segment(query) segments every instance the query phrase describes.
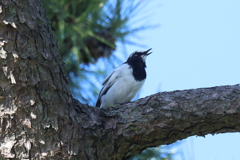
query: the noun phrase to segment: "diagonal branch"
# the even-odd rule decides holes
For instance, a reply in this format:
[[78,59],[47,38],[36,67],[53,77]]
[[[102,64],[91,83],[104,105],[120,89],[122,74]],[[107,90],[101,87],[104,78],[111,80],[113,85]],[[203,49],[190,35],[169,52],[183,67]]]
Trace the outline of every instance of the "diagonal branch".
[[85,123],[85,129],[89,128],[92,131],[85,135],[86,140],[92,137],[93,143],[96,147],[95,154],[99,159],[120,159],[126,158],[146,148],[165,144],[169,144],[193,135],[203,136],[207,134],[212,134],[230,132],[236,132],[240,131],[240,85],[235,85],[233,86],[223,86],[208,88],[193,89],[189,90],[166,92],[159,93],[122,106],[118,106],[117,108],[111,108],[106,110],[88,107],[81,107],[81,112],[88,116],[92,120]]

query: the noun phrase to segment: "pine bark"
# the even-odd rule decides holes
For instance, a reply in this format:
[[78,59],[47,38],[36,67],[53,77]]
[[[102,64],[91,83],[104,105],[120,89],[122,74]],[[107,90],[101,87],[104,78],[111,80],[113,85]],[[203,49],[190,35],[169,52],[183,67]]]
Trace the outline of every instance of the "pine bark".
[[68,87],[68,77],[64,69],[64,65],[62,62],[57,50],[57,43],[54,37],[50,26],[46,19],[45,11],[41,0],[0,0],[0,7],[0,129],[0,159],[66,159],[87,160],[126,159],[148,147],[158,146],[164,144],[169,144],[193,135],[203,136],[207,134],[211,134],[231,132],[240,132],[240,85],[227,86],[158,93],[139,100],[134,102],[108,109],[101,109],[82,104],[73,98]]

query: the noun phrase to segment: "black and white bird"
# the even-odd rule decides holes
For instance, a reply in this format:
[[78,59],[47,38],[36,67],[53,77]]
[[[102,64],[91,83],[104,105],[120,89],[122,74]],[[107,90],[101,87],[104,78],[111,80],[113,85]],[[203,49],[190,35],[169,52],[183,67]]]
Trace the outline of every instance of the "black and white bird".
[[129,56],[126,62],[125,62],[121,65],[112,71],[112,72],[102,83],[103,87],[100,92],[96,103],[96,107],[105,108],[112,107],[117,104],[120,104],[130,102],[136,95],[143,85],[145,81],[146,77],[146,73],[145,69],[146,65],[145,61],[147,56],[153,52],[148,52],[152,49],[149,49],[149,50],[141,52],[136,51]]

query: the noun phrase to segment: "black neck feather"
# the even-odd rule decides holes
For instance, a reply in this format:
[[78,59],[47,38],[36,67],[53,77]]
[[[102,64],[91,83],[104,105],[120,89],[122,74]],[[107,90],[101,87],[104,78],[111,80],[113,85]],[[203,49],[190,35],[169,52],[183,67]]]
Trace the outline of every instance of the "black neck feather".
[[124,62],[130,65],[133,70],[133,75],[136,81],[141,81],[145,79],[146,79],[146,73],[145,69],[146,65],[144,61],[141,59],[135,59],[131,60],[132,59],[128,60],[126,61],[128,62]]

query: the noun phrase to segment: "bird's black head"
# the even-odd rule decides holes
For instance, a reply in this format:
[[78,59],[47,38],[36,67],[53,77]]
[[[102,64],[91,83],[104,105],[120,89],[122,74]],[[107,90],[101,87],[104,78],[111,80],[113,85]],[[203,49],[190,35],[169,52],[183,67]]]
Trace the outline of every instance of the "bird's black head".
[[135,65],[139,67],[144,67],[142,68],[146,67],[145,61],[148,55],[152,53],[153,52],[148,52],[152,49],[149,49],[149,50],[141,52],[137,51],[133,53],[128,57],[127,62],[127,63],[131,65]]
[[133,70],[133,74],[134,78],[138,81],[144,80],[146,77],[146,73],[145,69],[146,65],[145,61],[147,56],[153,52],[148,53],[150,52],[148,51],[152,50],[150,48],[149,50],[141,52],[139,52],[137,51],[131,54],[125,63],[129,64],[130,66]]

